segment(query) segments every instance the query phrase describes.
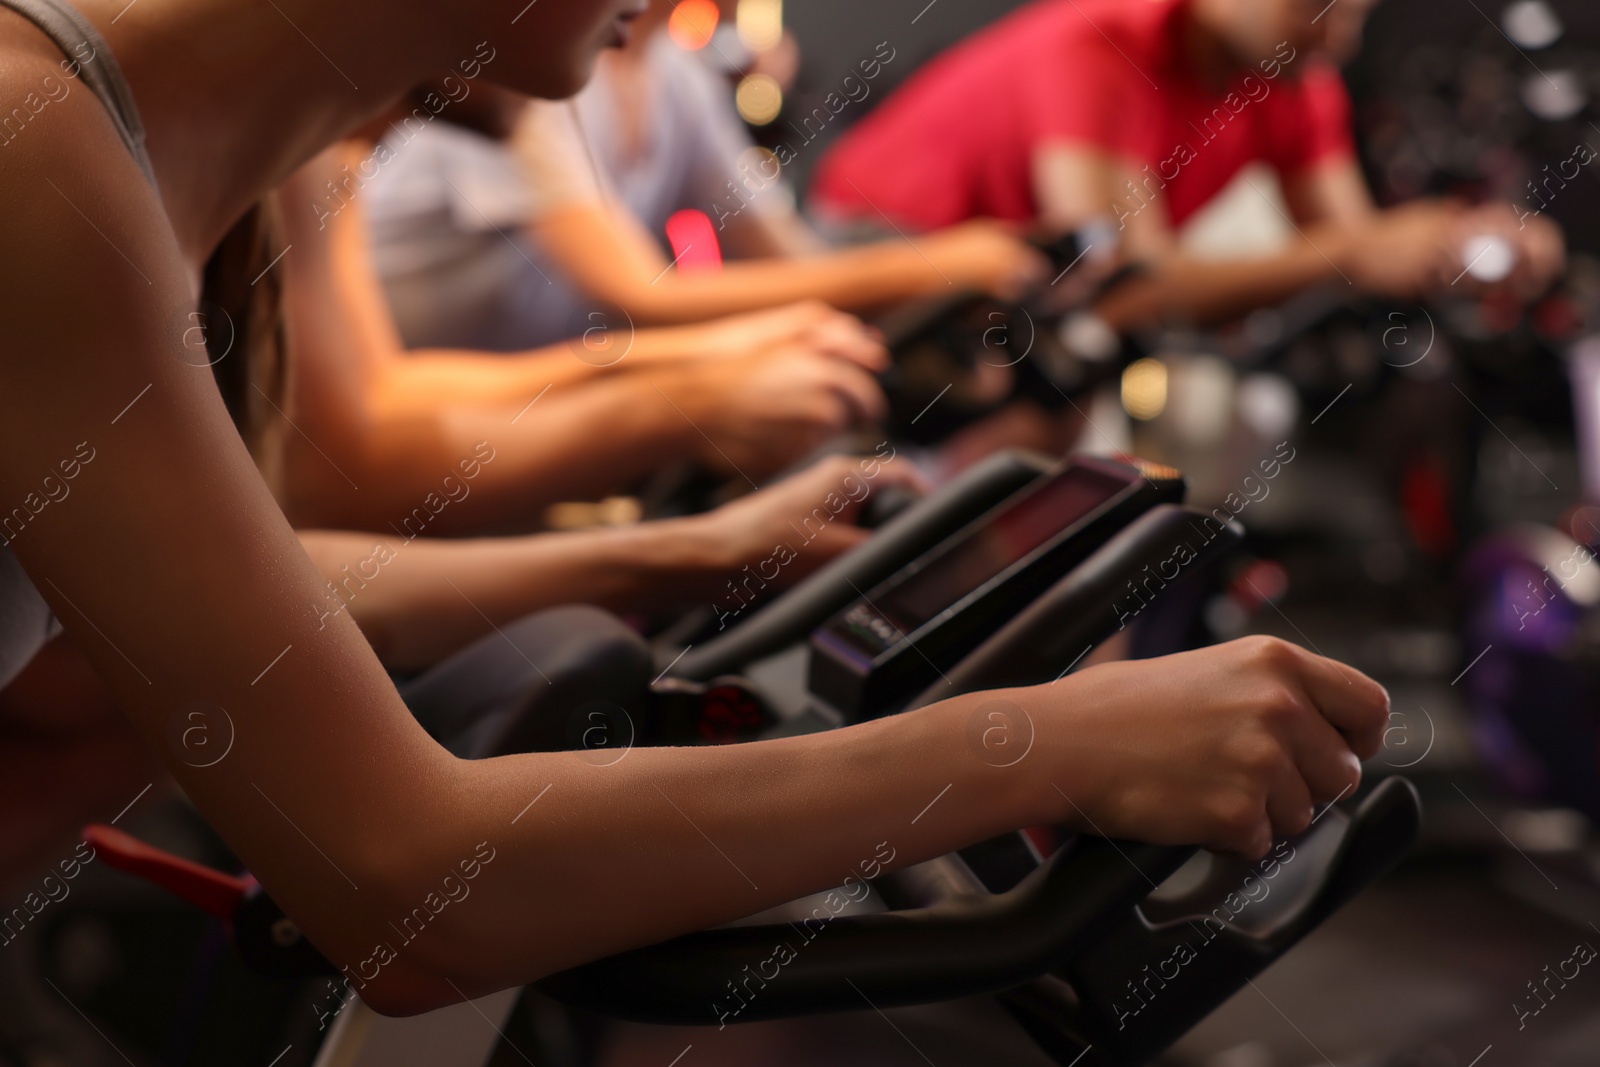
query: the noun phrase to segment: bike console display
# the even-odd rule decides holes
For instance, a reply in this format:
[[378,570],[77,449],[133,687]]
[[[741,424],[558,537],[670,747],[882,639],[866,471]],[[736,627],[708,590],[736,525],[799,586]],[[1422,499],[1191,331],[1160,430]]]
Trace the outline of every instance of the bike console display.
[[868,591],[811,635],[809,689],[851,719],[870,718],[896,710],[977,645],[990,632],[1143,512],[1160,503],[1181,501],[1184,491],[1183,477],[1172,468],[1137,460],[1124,463],[1093,457],[1074,457],[987,512],[945,543]]

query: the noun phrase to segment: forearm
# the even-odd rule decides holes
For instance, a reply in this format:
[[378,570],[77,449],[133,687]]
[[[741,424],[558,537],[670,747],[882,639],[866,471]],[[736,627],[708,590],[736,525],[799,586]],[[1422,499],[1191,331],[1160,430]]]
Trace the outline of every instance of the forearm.
[[688,324],[631,329],[624,321],[598,339],[588,343],[581,337],[519,353],[491,354],[473,350],[441,349],[414,349],[391,362],[381,387],[397,402],[444,402],[468,404],[523,404],[549,387],[577,385],[645,365],[703,358],[716,345],[707,328],[685,315]]
[[1311,241],[1299,238],[1284,250],[1270,255],[1236,260],[1205,260],[1178,253],[1162,258],[1144,275],[1119,287],[1099,303],[1097,311],[1115,330],[1137,329],[1165,323],[1205,326],[1235,318],[1257,308],[1278,303],[1311,286],[1341,277],[1338,266]]
[[909,242],[895,241],[801,257],[727,262],[720,271],[682,274],[670,271],[653,281],[641,277],[615,277],[597,284],[597,294],[621,306],[640,323],[686,323],[773,307],[802,300],[819,300],[841,310],[862,311],[951,286],[949,281]]
[[[584,961],[718,924],[822,890],[848,888],[855,895],[866,876],[935,856],[1006,830],[1059,818],[1064,803],[1037,759],[1003,769],[984,762],[969,744],[968,719],[993,693],[959,698],[916,712],[819,735],[734,746],[630,750],[614,763],[591,752],[526,755],[458,765],[455,804],[446,803],[436,825],[459,828],[445,840],[396,842],[395,868],[412,871],[418,896],[480,840],[496,850],[496,858],[476,879],[469,900],[444,910],[437,935],[415,940],[415,961],[441,1001],[451,999],[451,983],[469,995],[524,982]],[[422,1007],[434,1002],[425,988],[389,988],[378,995],[416,998],[410,1004],[385,1001],[379,1007]],[[401,894],[390,905],[402,913],[414,903]],[[401,958],[413,949],[394,945]]]
[[370,404],[358,419],[306,409],[296,421],[303,434],[289,437],[287,511],[301,527],[336,527],[433,536],[514,529],[538,525],[548,504],[564,500],[593,499],[621,490],[676,459],[690,454],[703,438],[647,376],[619,375],[595,382],[552,389],[513,406],[442,405],[423,397]]
[[443,540],[319,530],[300,531],[300,540],[334,591],[325,609],[332,614],[347,610],[390,670],[417,670],[432,665],[497,627],[537,610],[582,602],[618,611],[634,611],[677,605],[699,595],[710,601],[720,577],[735,568],[698,520],[685,518],[616,529],[471,540]]

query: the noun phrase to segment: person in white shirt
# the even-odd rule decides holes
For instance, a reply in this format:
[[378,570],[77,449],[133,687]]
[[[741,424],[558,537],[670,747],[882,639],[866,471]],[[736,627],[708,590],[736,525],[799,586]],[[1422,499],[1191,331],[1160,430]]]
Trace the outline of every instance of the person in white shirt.
[[[385,140],[394,153],[364,190],[373,257],[406,343],[415,347],[448,344],[510,350],[581,334],[596,313],[621,314],[636,325],[684,323],[810,299],[862,312],[911,297],[963,287],[1012,294],[1043,273],[1042,260],[1006,226],[981,220],[909,241],[901,238],[830,251],[795,211],[793,196],[782,179],[750,182],[752,141],[737,115],[728,86],[695,55],[680,49],[663,31],[672,5],[659,1],[639,20],[628,46],[602,56],[592,82],[570,102],[506,100],[502,114],[486,118],[483,106],[449,107],[423,129],[392,128]],[[669,216],[693,208],[713,219],[718,243],[730,262],[718,271],[677,271],[662,235]]]

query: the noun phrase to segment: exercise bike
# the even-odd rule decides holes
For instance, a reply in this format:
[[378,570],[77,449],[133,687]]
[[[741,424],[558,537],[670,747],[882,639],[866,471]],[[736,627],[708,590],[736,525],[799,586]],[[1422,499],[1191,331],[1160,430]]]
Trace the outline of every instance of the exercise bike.
[[931,446],[1018,400],[1029,400],[1047,411],[1058,411],[1116,377],[1145,352],[1136,339],[1119,335],[1090,310],[1100,299],[1141,272],[1137,265],[1115,266],[1118,238],[1109,225],[1092,223],[1078,230],[1033,236],[1029,242],[1048,263],[1048,279],[1015,300],[1002,300],[978,291],[964,290],[909,301],[887,310],[873,320],[891,354],[891,367],[879,377],[890,406],[886,426],[893,439]]
[[[1329,806],[1306,833],[1278,845],[1267,869],[1198,852],[1071,835],[1050,827],[1014,833],[870,880],[873,912],[724,926],[599,960],[535,983],[539,995],[593,1016],[699,1027],[994,995],[1052,1060],[1073,1067],[1145,1064],[1404,856],[1417,835],[1421,807],[1409,782],[1391,777],[1347,811]],[[1055,464],[1010,452],[983,462],[886,523],[868,540],[717,638],[689,648],[654,647],[613,617],[591,608],[560,608],[528,620],[545,677],[512,714],[496,722],[425,723],[470,757],[541,748],[579,748],[605,758],[642,738],[657,744],[725,740],[816,730],[909,710],[958,693],[1059,679],[1136,610],[1220,559],[1243,536],[1239,526],[1181,506],[1183,479],[1171,467],[1079,457]],[[109,865],[146,877],[229,922],[232,943],[249,966],[268,974],[315,976],[337,973],[249,877],[227,876],[158,852],[109,827],[90,827],[86,835]],[[492,1054],[521,991],[509,991],[412,1019],[384,1019],[352,999],[337,1012],[316,1062],[322,1067],[482,1064]],[[1029,723],[1001,714],[973,723],[974,755],[1000,763],[1025,758]],[[791,946],[779,975],[765,972],[779,944]],[[744,976],[759,973],[759,996]]]
[[[1121,336],[1090,310],[1095,302],[1141,272],[1137,265],[1116,266],[1117,234],[1108,224],[1093,223],[1073,231],[1034,234],[1028,241],[1049,265],[1049,278],[1015,300],[1001,300],[979,290],[963,289],[902,301],[868,318],[890,355],[889,366],[876,376],[888,404],[882,430],[890,442],[929,449],[1019,401],[1029,401],[1048,413],[1058,413],[1119,376],[1126,366],[1146,353],[1137,339]],[[709,509],[725,497],[723,480],[696,466],[679,466],[660,473],[640,492],[646,516],[662,517]],[[703,217],[673,237],[673,249],[679,256],[698,249],[707,259],[698,269],[721,269],[714,228]]]

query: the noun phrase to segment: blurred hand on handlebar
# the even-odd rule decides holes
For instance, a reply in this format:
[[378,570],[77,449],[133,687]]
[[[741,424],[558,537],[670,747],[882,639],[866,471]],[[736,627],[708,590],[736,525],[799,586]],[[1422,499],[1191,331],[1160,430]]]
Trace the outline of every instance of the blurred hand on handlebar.
[[1561,228],[1549,219],[1537,214],[1519,212],[1507,203],[1491,203],[1476,207],[1464,213],[1458,224],[1458,242],[1463,270],[1474,256],[1473,245],[1488,239],[1499,239],[1510,256],[1509,272],[1491,282],[1478,281],[1470,270],[1460,284],[1471,283],[1475,291],[1487,287],[1503,288],[1523,303],[1529,303],[1544,295],[1565,268],[1565,244]]
[[890,487],[927,488],[912,463],[875,456],[838,455],[823,459],[802,471],[705,514],[684,521],[697,524],[716,574],[737,577],[747,564],[774,588],[785,588],[871,536],[871,532],[855,524],[868,500]]
[[1380,750],[1389,712],[1389,696],[1379,684],[1354,669],[1271,637],[1249,637],[1209,648],[1148,660],[1093,666],[1050,685],[1012,692],[1030,694],[1041,717],[1036,726],[1056,769],[1052,781],[1068,799],[1062,819],[1083,831],[1159,844],[1192,844],[1257,859],[1266,853],[1274,839],[1306,830],[1317,807],[1354,791],[1361,778],[1360,760]]
[[886,401],[876,379],[856,362],[820,354],[812,343],[794,342],[741,357],[702,361],[657,373],[656,383],[697,432],[696,453],[700,461],[719,473],[760,479],[788,467],[840,433],[885,417]]
[[973,220],[933,233],[916,237],[912,242],[944,280],[957,289],[965,288],[981,290],[1002,299],[1016,300],[1048,279],[1048,265],[1044,256],[1024,241],[1013,228],[994,220]]
[[1315,233],[1312,239],[1354,285],[1368,293],[1411,301],[1448,287],[1461,271],[1459,224],[1466,210],[1456,201],[1418,200],[1376,213],[1358,222],[1334,224]]
[[818,354],[845,360],[873,372],[883,371],[888,366],[889,356],[877,334],[854,316],[837,310],[819,301],[805,301],[777,308],[723,317],[698,327],[704,335],[704,354],[711,358],[738,358],[777,348],[792,346],[809,346]]
[[[1471,295],[1491,287],[1502,288],[1526,304],[1542,295],[1565,266],[1565,250],[1560,228],[1544,217],[1517,213],[1509,204],[1492,203],[1470,208],[1449,200],[1419,200],[1376,213],[1357,224],[1343,224],[1317,232],[1312,238],[1352,283],[1369,293],[1408,300],[1454,291]],[[1495,247],[1481,255],[1484,242],[1493,240]]]

